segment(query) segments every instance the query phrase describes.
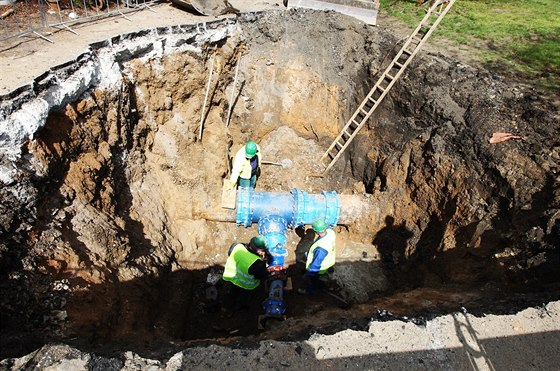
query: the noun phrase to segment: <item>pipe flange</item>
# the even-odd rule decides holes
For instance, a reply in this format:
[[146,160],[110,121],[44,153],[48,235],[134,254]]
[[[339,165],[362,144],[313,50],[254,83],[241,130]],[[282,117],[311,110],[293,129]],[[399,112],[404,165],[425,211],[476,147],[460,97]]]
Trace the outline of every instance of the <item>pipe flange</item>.
[[275,215],[267,215],[260,218],[258,224],[258,230],[260,234],[273,233],[284,233],[288,230],[288,225],[286,221],[283,217]]
[[297,188],[296,188],[291,191],[293,196],[292,211],[292,219],[290,225],[291,228],[295,228],[295,227],[299,226],[298,213],[297,213],[300,200],[299,192]]
[[297,198],[295,205],[294,216],[295,214],[294,221],[294,226],[297,227],[304,226],[305,215],[306,207],[306,193],[302,190],[294,189],[294,194]]
[[325,223],[328,225],[333,226],[337,224],[340,214],[340,198],[335,191],[330,192],[324,191],[322,193],[325,198]]

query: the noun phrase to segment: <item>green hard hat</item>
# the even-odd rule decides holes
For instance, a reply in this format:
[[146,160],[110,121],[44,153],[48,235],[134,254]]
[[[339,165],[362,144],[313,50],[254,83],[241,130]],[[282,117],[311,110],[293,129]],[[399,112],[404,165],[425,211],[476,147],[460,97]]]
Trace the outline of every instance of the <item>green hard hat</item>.
[[267,243],[265,237],[261,235],[260,235],[253,237],[250,241],[250,248],[251,246],[253,250],[262,250],[267,248]]
[[320,233],[324,232],[327,228],[327,226],[323,219],[318,219],[314,221],[312,225],[312,228],[315,232]]
[[245,152],[246,156],[247,157],[251,158],[255,156],[257,151],[257,145],[255,142],[251,141],[250,141],[246,144],[245,148]]

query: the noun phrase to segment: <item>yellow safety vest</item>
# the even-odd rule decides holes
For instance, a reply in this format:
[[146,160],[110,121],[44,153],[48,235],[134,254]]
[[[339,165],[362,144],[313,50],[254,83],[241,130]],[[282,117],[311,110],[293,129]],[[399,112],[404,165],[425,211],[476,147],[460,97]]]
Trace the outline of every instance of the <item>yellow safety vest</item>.
[[[250,160],[246,158],[245,149],[245,144],[236,154],[234,160],[232,168],[232,173],[230,179],[231,183],[235,183],[239,177],[245,179],[250,179],[252,171]],[[259,145],[257,145],[257,150],[256,154],[258,161],[258,165],[260,168],[262,157]]]
[[308,253],[306,267],[307,270],[312,263],[313,259],[314,250],[319,246],[324,249],[328,252],[327,256],[324,258],[321,264],[319,274],[324,274],[330,267],[334,266],[335,262],[336,254],[336,235],[334,231],[330,228],[326,230],[326,235],[315,240]]
[[226,262],[226,263],[223,275],[223,280],[231,282],[235,285],[247,290],[252,290],[259,286],[260,280],[257,279],[252,275],[248,273],[249,267],[257,260],[261,258],[248,251],[243,244],[239,243],[233,249]]

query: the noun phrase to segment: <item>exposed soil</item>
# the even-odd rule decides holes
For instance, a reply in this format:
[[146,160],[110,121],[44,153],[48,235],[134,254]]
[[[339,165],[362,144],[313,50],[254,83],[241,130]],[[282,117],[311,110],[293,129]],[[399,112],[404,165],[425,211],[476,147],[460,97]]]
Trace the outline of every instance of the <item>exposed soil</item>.
[[[345,329],[365,330],[372,319],[402,318],[422,324],[429,318],[466,308],[473,313],[509,313],[558,299],[560,292],[557,269],[560,263],[560,126],[554,105],[528,88],[492,77],[492,73],[438,53],[420,53],[352,145],[347,154],[324,178],[312,176],[320,171],[319,158],[372,85],[399,38],[383,28],[369,27],[335,13],[294,10],[242,15],[235,20],[213,21],[203,32],[195,26],[113,38],[111,45],[99,43],[75,65],[58,67],[40,79],[33,94],[22,92],[5,97],[2,103],[2,125],[17,124],[30,103],[48,105],[43,120],[38,113],[27,137],[3,129],[2,146],[22,150],[3,153],[0,226],[2,358],[21,356],[52,340],[75,345],[83,350],[109,354],[125,349],[163,358],[172,348],[219,343],[253,346],[260,340],[301,340],[316,332],[333,333]],[[260,143],[266,160],[291,159],[294,167],[264,167],[257,186],[261,191],[287,192],[296,187],[312,194],[331,189],[343,194],[362,194],[377,207],[352,225],[336,227],[338,255],[334,280],[335,292],[353,305],[350,310],[325,292],[313,298],[287,292],[288,319],[267,324],[266,331],[258,331],[256,320],[266,288],[257,291],[250,311],[228,319],[220,315],[223,283],[212,284],[210,279],[221,274],[230,242],[246,241],[258,231],[214,220],[208,216],[219,212],[222,179],[228,175],[229,159],[249,138]],[[294,288],[301,286],[302,264],[297,263],[310,244],[308,231],[288,232],[288,265]],[[489,144],[493,131],[517,133],[525,139]],[[236,65],[240,65],[231,123],[226,124]],[[208,110],[202,111],[210,64],[214,65]],[[79,75],[83,86],[62,94],[63,85],[73,83]],[[89,81],[83,72],[91,67],[95,72]]]

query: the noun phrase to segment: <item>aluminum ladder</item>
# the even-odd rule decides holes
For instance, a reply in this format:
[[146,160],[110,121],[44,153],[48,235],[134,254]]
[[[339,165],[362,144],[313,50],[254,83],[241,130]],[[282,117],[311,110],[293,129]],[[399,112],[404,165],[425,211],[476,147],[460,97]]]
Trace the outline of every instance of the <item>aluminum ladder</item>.
[[[321,156],[321,163],[326,166],[323,172],[324,176],[341,156],[352,141],[379,105],[414,57],[421,49],[423,45],[455,2],[457,0],[450,0],[448,1],[434,1],[427,11],[425,16],[407,39],[399,51],[373,87],[345,125],[341,131],[325,153]],[[325,164],[330,158],[330,163]]]

